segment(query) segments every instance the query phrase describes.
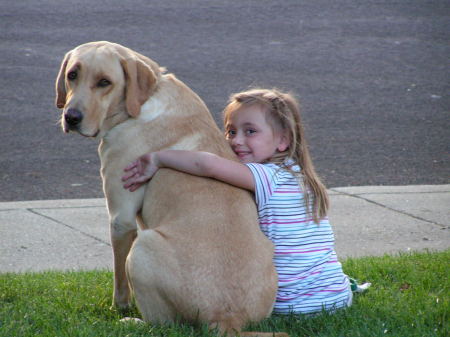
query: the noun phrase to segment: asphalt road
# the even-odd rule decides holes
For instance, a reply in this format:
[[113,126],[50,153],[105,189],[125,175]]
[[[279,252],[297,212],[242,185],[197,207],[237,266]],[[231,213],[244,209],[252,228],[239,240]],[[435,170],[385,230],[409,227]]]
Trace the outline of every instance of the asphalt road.
[[82,43],[98,40],[107,40],[120,43],[147,55],[178,76],[202,97],[219,123],[221,112],[229,95],[253,85],[276,87],[295,92],[300,99],[309,142],[316,167],[328,187],[376,185],[447,184],[450,176],[450,67],[450,5],[449,1],[335,1],[331,0],[303,1],[228,0],[198,1],[175,0],[131,1],[80,0],[66,1],[1,0],[0,9],[0,201],[102,197],[96,141],[73,134],[63,134],[58,123],[60,111],[54,106],[54,82],[64,53]]

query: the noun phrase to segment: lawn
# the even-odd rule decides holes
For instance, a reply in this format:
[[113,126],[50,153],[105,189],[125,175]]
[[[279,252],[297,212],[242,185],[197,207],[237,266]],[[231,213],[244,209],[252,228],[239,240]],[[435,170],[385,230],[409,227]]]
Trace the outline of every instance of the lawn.
[[[331,314],[324,313],[314,317],[294,316],[274,316],[256,325],[247,327],[253,331],[281,331],[289,333],[291,337],[310,336],[409,336],[450,336],[450,250],[442,252],[433,252],[402,254],[395,256],[372,257],[344,260],[343,264],[345,272],[360,281],[371,281],[373,286],[366,292],[355,296],[353,307]],[[18,274],[9,273],[0,275],[0,336],[127,336],[171,336],[175,337],[193,336],[212,336],[205,327],[194,328],[188,325],[154,326],[147,324],[138,325],[118,322],[125,316],[140,317],[137,309],[124,313],[110,308],[112,289],[112,273],[108,271],[87,271],[85,272],[53,272]]]

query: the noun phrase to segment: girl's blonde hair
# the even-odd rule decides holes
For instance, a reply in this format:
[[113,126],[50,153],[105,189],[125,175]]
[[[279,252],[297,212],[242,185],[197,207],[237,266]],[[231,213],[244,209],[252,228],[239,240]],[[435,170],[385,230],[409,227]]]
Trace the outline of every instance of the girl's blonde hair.
[[[283,166],[299,178],[299,181],[305,192],[305,201],[307,209],[309,209],[311,196],[313,201],[312,210],[314,221],[317,223],[327,215],[329,204],[328,194],[325,187],[321,181],[314,168],[306,141],[300,113],[299,104],[293,95],[289,93],[284,93],[275,89],[253,89],[239,93],[230,96],[229,103],[224,110],[224,125],[226,126],[232,113],[243,106],[249,106],[258,104],[267,110],[266,118],[275,133],[280,127],[282,132],[289,137],[290,145],[285,151],[276,153],[267,161]],[[286,166],[286,160],[288,157],[301,167],[301,173],[294,172],[290,166]]]

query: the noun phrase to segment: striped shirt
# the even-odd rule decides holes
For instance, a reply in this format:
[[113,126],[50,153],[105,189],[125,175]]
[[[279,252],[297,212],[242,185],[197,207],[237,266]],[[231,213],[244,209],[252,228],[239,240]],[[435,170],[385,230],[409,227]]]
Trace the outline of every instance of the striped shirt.
[[[275,164],[253,164],[247,164],[253,174],[255,183],[255,197],[257,205],[261,230],[273,243],[275,248],[274,262],[278,275],[278,291],[273,313],[310,313],[319,312],[323,309],[331,310],[346,306],[351,300],[351,292],[348,278],[344,273],[335,253],[333,231],[327,218],[321,220],[319,225],[314,222],[311,211],[306,210],[303,192],[296,177],[288,171]],[[299,166],[292,166],[293,170],[299,172]]]

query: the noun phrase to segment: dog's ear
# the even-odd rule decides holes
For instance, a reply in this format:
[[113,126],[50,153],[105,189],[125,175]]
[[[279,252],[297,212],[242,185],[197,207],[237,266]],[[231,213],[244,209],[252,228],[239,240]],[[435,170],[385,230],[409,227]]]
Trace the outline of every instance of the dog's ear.
[[70,58],[71,52],[68,52],[65,56],[61,64],[59,72],[56,81],[56,98],[55,103],[58,108],[64,108],[64,107],[66,103],[66,98],[65,77],[65,72],[67,64]]
[[137,117],[140,113],[141,107],[147,100],[155,89],[159,75],[160,75],[158,66],[151,60],[139,54],[130,52],[125,55],[122,55],[121,64],[124,71],[126,82],[126,106],[128,114],[133,117]]

